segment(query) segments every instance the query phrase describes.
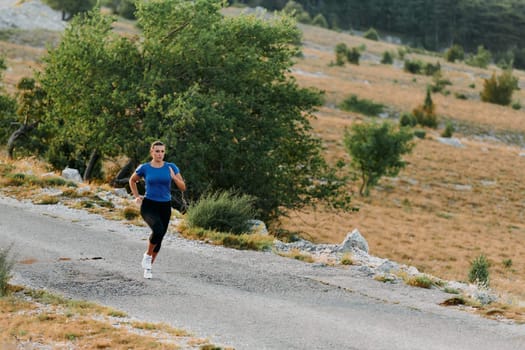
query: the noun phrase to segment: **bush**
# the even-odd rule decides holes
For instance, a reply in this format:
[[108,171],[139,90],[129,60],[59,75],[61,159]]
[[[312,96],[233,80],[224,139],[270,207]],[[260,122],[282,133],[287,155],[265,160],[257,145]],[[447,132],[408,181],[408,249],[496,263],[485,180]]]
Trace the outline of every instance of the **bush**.
[[520,110],[522,107],[521,103],[519,102],[521,101],[516,101],[512,103],[511,107],[516,110]]
[[442,137],[447,138],[451,138],[455,129],[453,125],[449,120],[446,124],[445,128],[441,135]]
[[415,136],[420,139],[425,139],[426,135],[426,131],[425,130],[417,129],[418,130],[414,130],[414,136]]
[[489,286],[489,263],[485,255],[481,254],[481,255],[474,259],[471,263],[470,269],[468,274],[468,278],[469,282],[478,284],[479,285],[487,287]]
[[384,108],[384,105],[365,99],[360,100],[356,95],[352,95],[341,103],[340,108],[344,110],[349,111],[360,113],[369,116],[376,116],[383,112]]
[[311,23],[316,26],[318,26],[324,28],[328,28],[328,23],[325,17],[321,14],[317,14],[312,20]]
[[479,46],[477,50],[477,54],[470,57],[466,60],[466,64],[477,67],[481,68],[485,68],[489,65],[492,60],[492,56],[490,52],[491,51],[485,50],[483,46]]
[[417,125],[417,120],[413,114],[409,113],[403,113],[400,118],[400,119],[399,123],[401,127],[407,127],[405,126],[413,127]]
[[254,202],[256,198],[246,195],[241,195],[227,191],[218,191],[216,192],[202,196],[195,204],[190,205],[186,215],[186,219],[189,227],[200,227],[209,230],[239,234],[249,232],[250,226],[248,220],[255,218]]
[[454,62],[457,60],[463,60],[464,58],[464,48],[459,45],[456,44],[451,47],[445,52],[445,59],[449,62]]
[[364,38],[375,41],[379,41],[379,35],[377,31],[373,28],[369,28],[363,35]]
[[348,48],[346,44],[344,43],[339,43],[335,46],[336,64],[336,65],[341,66],[345,64],[347,57],[348,52]]
[[421,74],[422,70],[423,70],[424,64],[422,61],[418,60],[412,60],[414,61],[409,60],[405,60],[404,63],[404,70],[407,72],[414,74]]
[[11,272],[14,265],[14,260],[9,257],[12,245],[6,248],[0,249],[0,297],[7,295],[8,289],[8,283],[11,277]]
[[435,113],[435,105],[432,100],[431,95],[431,91],[428,87],[424,103],[423,105],[417,107],[413,110],[413,114],[415,117],[419,125],[434,128],[438,127],[438,119]]
[[384,64],[393,64],[393,60],[394,60],[392,53],[388,52],[390,51],[385,51],[382,56],[381,63]]
[[359,61],[361,54],[358,48],[354,47],[353,48],[348,51],[347,50],[346,57],[348,61],[348,62],[357,65],[359,65]]
[[483,90],[480,94],[482,101],[502,105],[508,105],[511,103],[514,90],[518,89],[518,79],[512,75],[512,71],[508,70],[503,72],[500,76],[496,77],[495,72],[490,79],[484,79],[484,86]]

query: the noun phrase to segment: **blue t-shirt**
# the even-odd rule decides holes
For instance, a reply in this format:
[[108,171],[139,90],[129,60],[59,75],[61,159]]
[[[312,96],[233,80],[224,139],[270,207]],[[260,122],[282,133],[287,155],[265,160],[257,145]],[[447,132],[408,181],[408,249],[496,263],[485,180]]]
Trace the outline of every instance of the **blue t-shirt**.
[[172,180],[169,168],[173,170],[175,175],[179,173],[179,169],[174,163],[164,162],[163,166],[159,168],[154,167],[149,163],[142,164],[136,169],[136,174],[145,179],[145,185],[146,189],[145,198],[160,202],[166,202],[171,201],[171,184]]

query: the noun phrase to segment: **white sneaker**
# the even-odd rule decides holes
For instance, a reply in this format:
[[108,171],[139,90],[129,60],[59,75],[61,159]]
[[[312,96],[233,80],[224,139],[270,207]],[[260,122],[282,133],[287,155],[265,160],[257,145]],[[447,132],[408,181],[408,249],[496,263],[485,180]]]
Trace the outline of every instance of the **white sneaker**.
[[147,279],[152,279],[152,270],[150,269],[144,269],[144,278]]
[[142,268],[145,269],[150,269],[151,271],[152,265],[152,256],[148,255],[145,253],[142,260]]

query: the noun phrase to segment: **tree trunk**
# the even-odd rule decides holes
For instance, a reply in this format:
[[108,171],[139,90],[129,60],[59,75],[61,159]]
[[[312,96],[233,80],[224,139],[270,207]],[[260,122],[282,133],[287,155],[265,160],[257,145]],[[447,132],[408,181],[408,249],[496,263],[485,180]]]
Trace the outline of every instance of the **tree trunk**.
[[95,149],[91,154],[89,161],[84,173],[83,180],[85,181],[89,181],[92,175],[92,172],[96,164],[99,160],[100,159],[100,155],[97,149]]
[[131,158],[117,174],[115,178],[112,180],[111,185],[115,187],[120,187],[124,185],[128,184],[130,176],[136,167],[137,162]]
[[32,130],[37,126],[38,122],[34,122],[34,123],[27,125],[29,124],[22,124],[17,130],[12,133],[8,140],[7,145],[8,155],[9,159],[13,159],[14,148],[15,146],[15,141],[21,137],[26,136]]

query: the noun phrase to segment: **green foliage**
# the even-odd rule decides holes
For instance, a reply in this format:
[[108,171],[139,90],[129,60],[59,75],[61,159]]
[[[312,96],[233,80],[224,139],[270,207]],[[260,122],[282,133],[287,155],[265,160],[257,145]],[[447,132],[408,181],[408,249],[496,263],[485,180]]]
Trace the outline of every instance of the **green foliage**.
[[370,100],[364,99],[360,99],[355,95],[351,95],[350,97],[345,99],[340,105],[340,108],[346,111],[350,111],[360,113],[369,116],[377,116],[383,112],[385,106],[379,103]]
[[376,185],[382,176],[396,176],[399,172],[405,166],[405,162],[401,159],[402,155],[410,152],[414,145],[411,141],[413,136],[411,132],[406,129],[402,128],[397,132],[387,121],[381,124],[372,123],[368,124],[354,124],[351,129],[345,131],[344,142],[346,149],[352,158],[352,165],[360,174],[362,183],[358,192],[362,195],[368,195],[370,188]]
[[518,88],[518,79],[512,75],[512,71],[508,70],[503,72],[500,76],[496,77],[495,71],[490,79],[484,79],[484,87],[480,95],[482,101],[502,105],[507,105],[511,104],[513,92]]
[[489,64],[490,64],[492,60],[492,56],[490,52],[491,51],[486,50],[481,44],[477,49],[477,53],[475,55],[471,56],[467,59],[465,63],[471,66],[473,66],[481,68],[487,68]]
[[404,113],[402,114],[399,121],[399,125],[402,127],[413,127],[417,125],[417,120],[413,114],[404,112],[406,113]]
[[445,54],[444,55],[445,59],[449,62],[461,61],[464,60],[465,55],[464,50],[462,46],[457,44],[454,44],[453,46],[446,50]]
[[135,10],[136,12],[135,0],[103,0],[102,3],[105,6],[111,9],[114,14],[119,15],[127,19],[135,19]]
[[448,79],[443,78],[441,73],[439,69],[433,76],[433,83],[430,87],[431,91],[434,92],[443,92],[444,88],[447,86],[452,85],[452,82]]
[[312,25],[318,26],[323,28],[327,28],[329,27],[328,22],[323,14],[316,14],[318,15],[314,16],[311,22]]
[[54,10],[62,11],[62,20],[69,20],[79,13],[83,13],[92,10],[97,3],[97,0],[44,0],[43,2],[50,6]]
[[384,51],[382,56],[381,63],[384,64],[393,64],[394,59],[393,54],[389,51]]
[[472,261],[471,260],[470,269],[468,275],[468,281],[480,285],[487,287],[489,286],[489,269],[490,265],[485,255],[481,254]]
[[433,282],[428,276],[424,275],[418,275],[413,277],[412,277],[407,280],[407,284],[411,286],[428,289],[432,287],[433,283]]
[[253,197],[246,195],[241,195],[227,191],[222,191],[208,194],[201,197],[199,201],[189,207],[186,218],[189,227],[200,227],[209,230],[237,234],[241,234],[249,232],[250,226],[248,220],[253,219],[256,214],[253,206],[255,202]]
[[348,51],[349,51],[348,46],[344,43],[339,43],[335,46],[336,64],[336,65],[340,66],[344,65],[347,59]]
[[14,130],[13,125],[17,121],[16,114],[16,100],[10,96],[4,91],[2,83],[3,79],[3,71],[8,68],[5,63],[5,59],[2,57],[0,57],[0,144],[6,144],[9,137]]
[[446,124],[445,128],[442,133],[441,136],[445,138],[451,138],[455,130],[454,125],[451,123],[453,122],[448,121]]
[[438,120],[437,116],[435,112],[435,105],[431,97],[431,89],[428,87],[425,99],[423,104],[415,108],[412,113],[415,117],[419,125],[434,128],[438,127]]
[[414,131],[414,136],[415,136],[420,139],[425,139],[426,135],[426,131],[425,130],[417,129],[415,130]]
[[522,106],[520,101],[514,101],[511,106],[514,110],[519,110],[523,107]]
[[377,30],[372,27],[368,29],[363,35],[364,38],[375,41],[379,41],[379,35],[377,31]]
[[421,74],[421,71],[422,73],[424,67],[424,63],[422,61],[418,60],[408,60],[408,59],[404,61],[404,70],[407,72],[414,74]]
[[346,57],[349,63],[357,65],[359,65],[359,61],[361,54],[358,48],[354,47],[347,51]]
[[11,277],[11,273],[14,266],[14,261],[10,255],[10,252],[12,248],[12,244],[6,248],[0,248],[0,297],[6,296],[8,292],[8,284]]

